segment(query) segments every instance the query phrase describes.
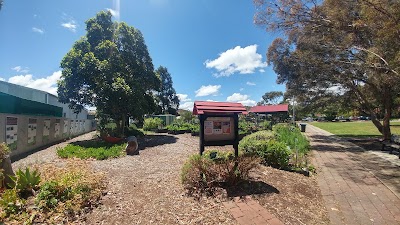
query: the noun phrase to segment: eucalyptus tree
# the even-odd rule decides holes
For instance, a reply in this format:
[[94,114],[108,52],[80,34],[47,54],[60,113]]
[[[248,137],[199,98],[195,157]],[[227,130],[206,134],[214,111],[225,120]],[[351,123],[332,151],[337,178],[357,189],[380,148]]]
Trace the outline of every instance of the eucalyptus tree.
[[112,17],[110,12],[101,11],[93,18],[86,21],[86,35],[74,43],[71,50],[65,55],[61,62],[62,74],[61,79],[58,84],[58,95],[61,102],[66,103],[77,112],[81,111],[85,106],[95,106],[100,114],[106,114],[116,121],[118,130],[122,130],[128,118],[135,118],[140,119],[144,114],[151,113],[156,109],[156,103],[153,93],[159,89],[160,81],[154,72],[154,68],[144,40],[143,36],[139,30],[124,23],[113,22]]
[[[321,105],[329,99],[350,103],[352,107],[357,107],[360,111],[370,115],[374,124],[386,139],[390,138],[390,120],[393,109],[397,107],[395,99],[399,97],[400,67],[400,2],[389,0],[327,0],[323,1],[309,0],[278,0],[272,1],[254,0],[257,10],[255,17],[255,23],[266,28],[267,31],[282,32],[284,37],[275,39],[268,50],[267,57],[269,62],[273,64],[274,71],[278,74],[277,83],[286,84],[288,95],[295,95],[299,99],[309,105],[317,104]],[[378,120],[378,114],[383,114],[383,122]]]

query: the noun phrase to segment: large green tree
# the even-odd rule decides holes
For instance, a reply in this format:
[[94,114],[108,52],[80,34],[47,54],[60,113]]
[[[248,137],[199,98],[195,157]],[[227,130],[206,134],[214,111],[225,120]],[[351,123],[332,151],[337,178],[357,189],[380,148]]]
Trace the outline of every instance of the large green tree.
[[153,93],[159,89],[160,81],[154,72],[154,68],[143,37],[140,31],[130,26],[123,22],[119,23],[112,21],[112,17],[110,12],[101,11],[95,17],[86,21],[86,35],[76,42],[70,51],[66,54],[61,62],[62,74],[61,79],[58,84],[58,95],[61,102],[68,103],[77,113],[86,106],[95,106],[100,114],[106,114],[117,122],[117,126],[122,132],[127,119],[130,118],[140,119],[144,114],[151,113],[156,109],[156,103]]
[[[307,0],[277,0],[273,1],[255,0],[257,11],[255,18],[256,24],[263,26],[269,31],[282,31],[285,37],[275,39],[268,50],[267,57],[269,62],[273,64],[274,71],[278,74],[277,83],[286,84],[288,96],[294,96],[305,105],[321,107],[328,101],[335,102],[341,102],[357,108],[362,112],[371,116],[373,123],[386,139],[390,138],[390,119],[394,108],[398,106],[394,101],[399,95],[400,44],[400,2],[389,0],[327,0],[323,1]],[[383,114],[383,122],[378,120],[378,114]]]
[[171,114],[176,115],[178,110],[180,101],[173,86],[173,83],[172,78],[166,67],[161,66],[154,72],[160,77],[161,83],[160,91],[156,94],[159,106],[159,112],[163,114]]

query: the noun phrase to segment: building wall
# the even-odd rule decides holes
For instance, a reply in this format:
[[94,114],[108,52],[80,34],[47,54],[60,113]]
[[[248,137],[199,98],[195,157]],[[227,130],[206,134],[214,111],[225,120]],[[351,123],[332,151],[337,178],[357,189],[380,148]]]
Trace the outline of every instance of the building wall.
[[[41,147],[47,145],[60,141],[66,138],[77,136],[81,134],[89,132],[93,130],[93,120],[77,119],[72,119],[57,117],[45,117],[24,115],[6,114],[0,114],[0,142],[6,142],[12,148],[10,156],[14,156],[19,155]],[[16,120],[12,118],[16,118],[17,125],[10,124]]]
[[28,100],[34,101],[60,107],[63,108],[63,117],[73,119],[87,119],[87,115],[88,113],[86,109],[83,109],[80,113],[76,114],[69,108],[67,104],[60,103],[57,96],[51,94],[44,91],[34,89],[18,85],[2,81],[0,81],[0,92],[8,94],[21,98]]

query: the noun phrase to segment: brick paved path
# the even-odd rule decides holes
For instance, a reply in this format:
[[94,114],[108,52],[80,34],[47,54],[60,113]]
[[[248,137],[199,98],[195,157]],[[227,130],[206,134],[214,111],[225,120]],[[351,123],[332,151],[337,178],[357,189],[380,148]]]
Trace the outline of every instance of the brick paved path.
[[223,204],[230,212],[240,225],[284,225],[282,222],[270,213],[257,202],[253,200],[250,196],[246,196],[242,199],[236,196],[232,201],[224,202]]
[[400,200],[393,190],[391,190],[379,179],[375,176],[373,172],[364,167],[362,163],[368,163],[368,161],[362,159],[363,149],[349,142],[332,135],[332,134],[308,124],[306,128],[306,134],[310,140],[314,156],[314,160],[313,164],[317,166],[317,179],[328,211],[331,224],[384,224],[391,225],[400,224]]

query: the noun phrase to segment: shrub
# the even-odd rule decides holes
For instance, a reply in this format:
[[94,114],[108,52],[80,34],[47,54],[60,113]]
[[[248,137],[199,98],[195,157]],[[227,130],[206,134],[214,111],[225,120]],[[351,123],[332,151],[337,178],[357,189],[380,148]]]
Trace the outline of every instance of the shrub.
[[211,194],[216,187],[223,187],[235,185],[241,180],[248,178],[249,172],[259,164],[259,158],[249,155],[243,154],[235,158],[232,152],[216,151],[207,151],[203,156],[197,155],[192,155],[182,168],[181,177],[182,182],[185,188],[188,189],[190,194],[197,192],[201,193],[205,192]]
[[0,199],[0,205],[2,208],[3,214],[0,218],[4,218],[9,216],[13,214],[17,214],[23,211],[24,206],[25,204],[25,200],[21,199],[18,195],[17,191],[14,189],[8,189],[3,192],[3,193]]
[[272,125],[270,121],[263,121],[259,123],[259,127],[264,130],[270,130],[272,129]]
[[144,135],[144,134],[141,130],[137,129],[136,125],[132,124],[132,125],[129,126],[131,127],[126,128],[124,134],[125,136],[130,137],[128,136],[143,137]]
[[156,118],[147,118],[144,120],[143,129],[143,130],[147,131],[154,130],[160,128],[158,127],[163,125],[163,120],[159,118],[155,117]]
[[299,128],[297,127],[291,126],[284,124],[279,124],[273,127],[276,137],[278,141],[286,143],[290,148],[293,153],[295,153],[295,149],[297,149],[299,154],[303,156],[307,154],[310,148],[309,142],[305,136],[301,133]]
[[278,168],[286,168],[288,165],[290,159],[291,153],[290,148],[289,150],[285,143],[274,140],[269,140],[271,141],[268,141],[267,147],[263,153],[262,157],[263,157],[265,163],[273,167]]
[[57,155],[62,158],[74,158],[74,157],[78,158],[83,159],[93,158],[98,160],[102,160],[110,158],[115,158],[125,154],[124,151],[124,144],[115,144],[107,143],[103,141],[96,141],[93,140],[89,141],[80,142],[75,144],[69,144],[63,148],[57,148]]
[[270,140],[274,138],[274,134],[270,131],[259,131],[244,137],[239,143],[239,150],[240,150],[246,153],[250,153],[259,154],[256,152],[261,151],[263,151],[262,148],[265,148],[261,146],[266,144],[263,142]]
[[30,172],[29,167],[25,168],[25,172],[20,169],[16,172],[16,176],[10,176],[10,177],[13,182],[11,186],[11,188],[15,188],[18,192],[23,193],[27,193],[34,194],[33,190],[37,189],[37,187],[40,182],[40,175],[36,169],[32,172]]

